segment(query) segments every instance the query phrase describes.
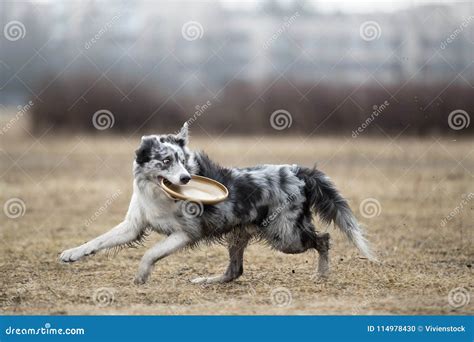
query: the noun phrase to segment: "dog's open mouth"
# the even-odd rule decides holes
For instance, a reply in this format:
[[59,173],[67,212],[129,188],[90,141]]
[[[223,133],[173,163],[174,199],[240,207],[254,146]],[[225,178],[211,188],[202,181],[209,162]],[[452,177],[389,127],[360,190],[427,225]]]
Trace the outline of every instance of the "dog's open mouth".
[[162,176],[157,176],[156,179],[157,177],[157,182],[160,187],[161,187],[162,181],[167,184],[175,184],[173,183],[168,179]]
[[161,186],[161,182],[164,180],[165,182],[169,182],[166,178],[161,176],[157,176],[158,185]]

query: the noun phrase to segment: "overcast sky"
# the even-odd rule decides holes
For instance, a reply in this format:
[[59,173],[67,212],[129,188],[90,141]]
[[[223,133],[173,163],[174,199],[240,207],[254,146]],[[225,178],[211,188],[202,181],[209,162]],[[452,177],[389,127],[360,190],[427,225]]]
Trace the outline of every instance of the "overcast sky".
[[[379,11],[388,12],[405,8],[413,7],[418,5],[435,4],[444,4],[471,3],[474,12],[474,0],[378,0],[374,1],[358,0],[306,0],[306,2],[311,4],[320,11],[327,12],[344,12],[363,13]],[[244,9],[251,10],[257,8],[267,0],[218,0],[226,7],[230,9],[236,8],[240,10]],[[54,2],[65,2],[65,0],[24,0],[24,2],[43,2],[47,3]],[[276,0],[284,6],[292,4],[293,0]],[[208,3],[216,0],[184,0],[183,2],[187,1],[204,2]],[[172,3],[179,4],[180,0],[170,1]],[[154,0],[146,0],[152,4]],[[129,1],[133,4],[133,0]],[[157,5],[160,2],[156,1]]]
[[[342,11],[343,12],[357,12],[361,13],[377,11],[381,11],[388,12],[400,9],[426,4],[444,4],[465,3],[469,3],[469,0],[460,1],[452,0],[389,0],[365,1],[355,0],[310,0],[306,1],[312,4],[321,11],[328,12]],[[227,7],[234,8],[246,8],[251,9],[259,5],[263,1],[253,0],[242,0],[238,1],[234,0],[221,0]],[[280,3],[284,5],[291,3],[291,0],[281,0]]]

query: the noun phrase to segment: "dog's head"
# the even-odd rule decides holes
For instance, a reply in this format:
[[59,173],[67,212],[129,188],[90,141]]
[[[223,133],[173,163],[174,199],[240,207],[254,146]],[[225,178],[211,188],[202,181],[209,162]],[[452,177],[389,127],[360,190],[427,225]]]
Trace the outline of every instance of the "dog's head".
[[191,154],[187,148],[188,138],[188,126],[186,122],[177,134],[155,135],[143,136],[139,148],[136,150],[135,169],[138,173],[149,180],[159,184],[162,178],[174,184],[185,184],[189,182],[191,178],[190,174],[191,170],[190,160]]

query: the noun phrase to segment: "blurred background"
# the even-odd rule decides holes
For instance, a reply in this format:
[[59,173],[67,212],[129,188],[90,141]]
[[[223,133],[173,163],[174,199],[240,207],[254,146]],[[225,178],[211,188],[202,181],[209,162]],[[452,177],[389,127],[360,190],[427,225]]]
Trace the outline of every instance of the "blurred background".
[[[95,133],[106,129],[111,133],[144,133],[176,130],[185,120],[194,125],[193,134],[343,134],[349,136],[392,134],[416,135],[453,134],[453,125],[463,126],[456,134],[473,134],[474,125],[468,125],[474,108],[473,88],[474,84],[474,6],[472,2],[436,1],[280,1],[272,0],[250,1],[73,1],[46,0],[42,1],[2,1],[0,11],[2,33],[0,55],[0,112],[30,117],[32,134],[88,131]],[[3,134],[12,120],[2,127]]]
[[[474,179],[474,91],[474,1],[274,1],[0,1],[0,208],[0,272],[4,286],[0,286],[0,312],[19,314],[375,314],[472,314],[473,265]],[[340,234],[316,221],[318,229],[331,231],[333,276],[322,282],[315,281],[315,257],[308,253],[287,256],[254,243],[246,252],[245,273],[237,282],[211,288],[195,287],[188,279],[222,272],[229,260],[224,246],[206,246],[159,261],[148,286],[138,288],[131,282],[145,248],[125,249],[113,260],[103,253],[71,266],[58,263],[58,253],[96,237],[123,220],[132,192],[132,162],[141,134],[176,132],[186,120],[190,125],[192,149],[204,149],[218,164],[241,167],[263,163],[315,165],[330,176],[352,206],[381,262],[377,265],[362,259]],[[283,306],[275,305],[274,293],[283,287],[290,300]],[[145,243],[148,248],[161,238],[153,233]]]

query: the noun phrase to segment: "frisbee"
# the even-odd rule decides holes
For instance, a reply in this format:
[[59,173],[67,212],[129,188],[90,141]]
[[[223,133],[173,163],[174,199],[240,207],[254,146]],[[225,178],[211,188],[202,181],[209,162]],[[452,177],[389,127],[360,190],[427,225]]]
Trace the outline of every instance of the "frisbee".
[[182,200],[202,203],[203,204],[216,204],[225,200],[228,196],[228,189],[222,184],[212,179],[205,177],[196,175],[192,175],[191,181],[184,185],[175,185],[164,179],[161,180],[161,186],[164,192],[172,198],[178,200]]

